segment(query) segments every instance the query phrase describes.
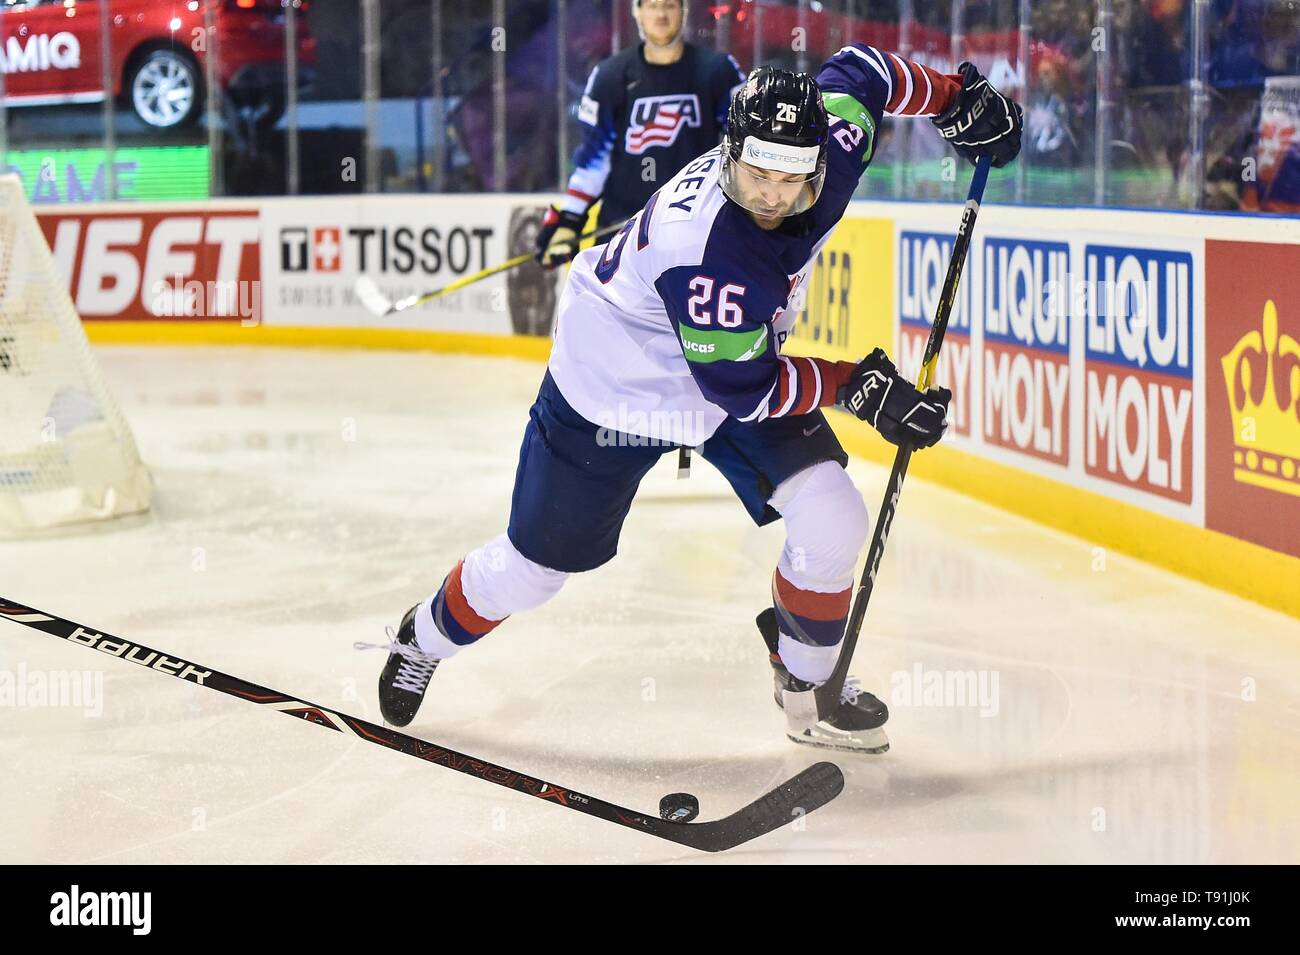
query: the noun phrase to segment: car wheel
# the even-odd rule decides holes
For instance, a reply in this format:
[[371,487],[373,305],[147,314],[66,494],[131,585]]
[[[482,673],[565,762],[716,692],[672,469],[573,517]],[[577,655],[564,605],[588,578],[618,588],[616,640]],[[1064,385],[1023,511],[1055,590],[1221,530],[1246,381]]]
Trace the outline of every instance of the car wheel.
[[133,110],[139,119],[149,126],[160,129],[178,127],[193,121],[199,112],[200,102],[200,86],[196,62],[185,54],[170,50],[156,50],[145,57],[134,70],[129,83],[129,95]]

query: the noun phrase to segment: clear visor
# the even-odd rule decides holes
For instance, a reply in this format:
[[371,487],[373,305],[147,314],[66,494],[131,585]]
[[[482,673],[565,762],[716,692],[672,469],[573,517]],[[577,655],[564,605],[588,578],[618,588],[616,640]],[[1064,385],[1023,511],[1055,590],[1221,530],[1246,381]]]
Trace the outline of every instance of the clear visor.
[[725,195],[750,213],[766,218],[795,216],[810,209],[818,199],[824,182],[825,166],[823,161],[813,173],[794,176],[764,169],[724,156],[721,183]]

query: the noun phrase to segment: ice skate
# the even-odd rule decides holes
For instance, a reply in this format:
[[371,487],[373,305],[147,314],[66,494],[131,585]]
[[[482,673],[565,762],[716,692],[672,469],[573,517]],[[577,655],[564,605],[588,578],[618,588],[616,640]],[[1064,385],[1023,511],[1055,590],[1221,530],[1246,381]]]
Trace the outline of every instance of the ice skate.
[[439,660],[422,651],[416,641],[414,620],[419,604],[405,614],[395,634],[389,629],[390,642],[386,645],[356,643],[357,648],[389,649],[390,655],[378,679],[378,694],[381,713],[387,724],[403,728],[414,719]]
[[[854,678],[848,678],[841,692],[840,705],[834,714],[810,727],[788,726],[787,735],[795,743],[842,751],[877,754],[887,752],[890,744],[883,728],[889,717],[887,706],[874,695],[861,689]],[[769,606],[758,615],[756,622],[769,652],[769,659],[774,670],[776,704],[784,710],[782,691],[802,692],[813,689],[815,685],[798,679],[788,672],[778,654],[778,631],[775,610]]]

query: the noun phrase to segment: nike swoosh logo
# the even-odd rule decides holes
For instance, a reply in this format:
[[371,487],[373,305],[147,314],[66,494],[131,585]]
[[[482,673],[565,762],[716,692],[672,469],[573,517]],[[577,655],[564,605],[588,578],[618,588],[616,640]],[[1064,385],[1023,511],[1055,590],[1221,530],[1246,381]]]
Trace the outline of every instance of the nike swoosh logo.
[[806,437],[810,436],[820,429],[823,425],[819,424],[818,425],[810,429],[803,430],[803,435]]
[[745,361],[753,358],[764,345],[767,339],[767,327],[765,324],[761,329],[760,334],[754,344],[744,353],[735,359],[737,361]]

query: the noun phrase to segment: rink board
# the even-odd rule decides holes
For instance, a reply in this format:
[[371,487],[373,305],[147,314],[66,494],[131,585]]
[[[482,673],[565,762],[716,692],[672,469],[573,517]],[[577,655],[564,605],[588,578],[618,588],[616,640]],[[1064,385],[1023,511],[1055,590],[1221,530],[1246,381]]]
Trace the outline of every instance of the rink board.
[[[989,206],[982,210],[938,366],[938,381],[954,392],[951,433],[942,447],[913,458],[913,472],[1094,542],[1101,568],[1107,547],[1116,549],[1300,616],[1300,334],[1300,222],[1273,218]],[[916,375],[950,254],[958,209],[940,204],[860,203],[821,253],[820,271],[789,349],[850,360],[885,342],[908,377]],[[862,424],[839,416],[835,426],[855,452],[886,462],[893,453]]]
[[[938,369],[939,381],[954,390],[951,434],[942,447],[915,457],[912,472],[1095,542],[1100,563],[1111,547],[1300,617],[1300,267],[1300,221],[1286,218],[989,205],[982,211]],[[360,307],[351,291],[357,275],[370,274],[391,297],[436,288],[530,248],[544,203],[536,196],[375,196],[58,207],[39,219],[93,340],[426,349],[544,359],[561,276],[526,267],[482,282],[427,307],[378,321]],[[857,202],[821,252],[789,350],[854,360],[883,342],[907,375],[915,373],[946,266],[960,209],[953,204]],[[885,461],[892,453],[867,427],[837,415],[836,427],[854,452]]]

